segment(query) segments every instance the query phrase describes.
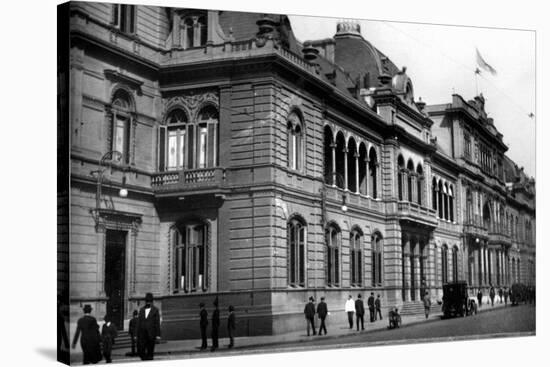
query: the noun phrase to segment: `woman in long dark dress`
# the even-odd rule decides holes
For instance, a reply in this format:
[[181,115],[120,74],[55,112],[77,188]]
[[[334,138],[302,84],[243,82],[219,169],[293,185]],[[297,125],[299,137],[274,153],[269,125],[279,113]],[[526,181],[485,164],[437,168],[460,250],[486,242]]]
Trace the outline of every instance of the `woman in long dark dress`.
[[80,341],[83,353],[83,364],[94,364],[98,362],[102,359],[101,352],[100,341],[99,326],[95,318],[90,315],[92,308],[90,305],[85,305],[83,309],[85,315],[78,320],[76,332],[73,340],[72,347],[74,349],[80,336]]

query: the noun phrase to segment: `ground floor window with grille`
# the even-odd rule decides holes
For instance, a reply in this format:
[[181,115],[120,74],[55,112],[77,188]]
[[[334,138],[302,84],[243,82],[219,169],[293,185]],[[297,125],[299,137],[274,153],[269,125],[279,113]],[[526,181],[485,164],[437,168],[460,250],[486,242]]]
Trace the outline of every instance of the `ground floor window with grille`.
[[288,258],[288,275],[289,285],[296,286],[305,286],[305,242],[306,232],[305,227],[302,221],[296,218],[294,218],[289,221],[287,226],[288,246],[289,255]]
[[334,225],[330,225],[326,231],[327,255],[327,268],[327,285],[332,286],[339,286],[340,282],[339,271],[339,260],[340,238],[340,230],[336,227]]
[[206,291],[208,286],[208,281],[207,277],[208,271],[208,228],[206,224],[202,223],[196,223],[179,226],[172,232],[174,247],[174,292],[185,292]]

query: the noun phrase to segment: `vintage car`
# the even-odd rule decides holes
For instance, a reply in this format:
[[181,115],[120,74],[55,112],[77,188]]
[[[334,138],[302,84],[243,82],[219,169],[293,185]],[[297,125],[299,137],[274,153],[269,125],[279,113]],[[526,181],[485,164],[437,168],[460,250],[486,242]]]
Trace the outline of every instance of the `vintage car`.
[[477,312],[477,307],[476,302],[468,298],[468,284],[464,281],[445,283],[443,287],[442,309],[444,318],[460,316],[463,317]]

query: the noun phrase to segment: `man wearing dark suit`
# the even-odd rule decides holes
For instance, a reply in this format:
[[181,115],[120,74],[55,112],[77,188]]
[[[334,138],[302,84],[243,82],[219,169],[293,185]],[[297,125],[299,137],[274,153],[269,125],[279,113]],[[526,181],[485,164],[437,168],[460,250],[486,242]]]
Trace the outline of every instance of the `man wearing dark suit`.
[[229,313],[227,322],[228,336],[230,340],[230,345],[229,343],[228,348],[232,348],[234,345],[234,334],[236,327],[236,323],[234,311],[234,308],[231,304],[228,309]]
[[370,322],[374,322],[375,318],[375,303],[374,294],[372,291],[371,294],[369,298],[368,299],[368,305],[370,316]]
[[142,360],[153,360],[156,339],[160,339],[160,314],[158,309],[153,304],[153,297],[152,293],[147,293],[145,297],[145,306],[140,309],[137,324],[137,340],[138,354]]
[[104,319],[105,321],[104,326],[103,324],[101,334],[103,346],[103,356],[105,357],[106,363],[112,363],[111,355],[112,351],[112,347],[115,343],[115,339],[117,336],[117,329],[115,325],[111,321],[110,316],[106,315]]
[[379,295],[378,293],[377,298],[375,301],[375,320],[379,317],[380,320],[382,320],[381,306],[380,293]]
[[76,332],[73,339],[72,348],[75,349],[77,342],[80,336],[81,347],[83,352],[83,364],[95,364],[102,359],[100,344],[99,325],[94,317],[90,315],[92,307],[88,304],[83,307],[84,316],[78,320]]
[[131,351],[130,356],[135,356],[136,354],[136,347],[137,331],[138,311],[134,309],[132,318],[129,322],[129,333],[131,340]]
[[316,331],[314,323],[315,311],[315,307],[313,303],[313,297],[310,297],[309,300],[304,309],[305,319],[306,317],[307,329],[307,334],[309,337],[310,333],[310,324],[313,332],[313,335],[316,335]]
[[318,304],[317,308],[317,312],[318,316],[321,321],[320,327],[319,330],[319,335],[322,335],[322,331],[324,330],[326,336],[327,332],[326,326],[325,324],[325,320],[328,313],[328,310],[327,305],[324,300],[326,298],[322,297],[321,296],[321,302]]
[[215,307],[215,309],[212,316],[212,345],[211,352],[215,351],[218,347],[218,331],[220,323],[220,319],[218,305],[218,299],[217,296],[213,303]]
[[205,308],[205,305],[202,301],[199,305],[200,309],[200,329],[202,342],[201,347],[200,349],[203,350],[207,348],[207,337],[206,330],[208,323],[208,314]]
[[355,302],[355,311],[356,317],[357,331],[359,331],[359,326],[361,323],[361,330],[364,330],[364,312],[365,314],[364,306],[363,302],[361,298],[361,294],[358,294],[358,298]]

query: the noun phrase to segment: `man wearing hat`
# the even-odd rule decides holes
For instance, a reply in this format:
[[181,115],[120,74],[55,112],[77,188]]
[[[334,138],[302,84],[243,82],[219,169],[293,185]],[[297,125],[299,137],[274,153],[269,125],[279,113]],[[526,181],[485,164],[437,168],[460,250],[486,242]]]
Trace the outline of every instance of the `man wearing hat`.
[[138,311],[134,309],[132,318],[129,322],[129,333],[131,340],[131,352],[128,356],[135,356],[136,354],[136,345],[137,331]]
[[309,337],[310,333],[310,324],[313,332],[313,335],[316,335],[316,329],[314,323],[315,312],[314,299],[313,297],[309,297],[309,301],[306,305],[304,309],[305,319],[306,317],[307,329],[307,334]]
[[213,303],[215,307],[215,309],[212,316],[212,349],[211,347],[212,352],[216,350],[218,347],[218,331],[220,323],[220,315],[218,307],[218,299],[217,296]]
[[153,360],[156,339],[160,339],[160,314],[158,309],[153,304],[153,297],[152,293],[147,293],[145,297],[145,306],[140,309],[136,328],[137,332],[137,340],[138,354],[142,360]]
[[355,302],[355,311],[356,317],[357,331],[359,331],[359,327],[361,324],[361,330],[364,330],[364,317],[365,311],[363,302],[361,298],[361,294],[358,294],[357,299]]
[[106,315],[104,318],[105,323],[103,324],[101,334],[103,346],[103,356],[105,357],[106,363],[112,363],[111,355],[112,351],[112,347],[115,342],[115,338],[117,337],[117,330],[116,326],[112,323],[109,315]]
[[327,304],[325,302],[325,297],[321,297],[321,300],[317,307],[317,312],[318,316],[321,321],[320,327],[319,330],[319,335],[322,335],[322,331],[324,330],[326,336],[327,332],[325,321],[328,312]]
[[200,327],[202,343],[200,349],[203,350],[207,348],[207,337],[206,330],[208,323],[208,314],[205,308],[205,304],[201,301],[199,305],[200,309]]
[[80,336],[81,347],[83,352],[83,364],[98,363],[102,358],[100,344],[99,325],[94,317],[90,315],[92,309],[91,305],[87,304],[83,307],[84,316],[79,319],[77,323],[77,327],[71,348],[75,349],[77,342]]

